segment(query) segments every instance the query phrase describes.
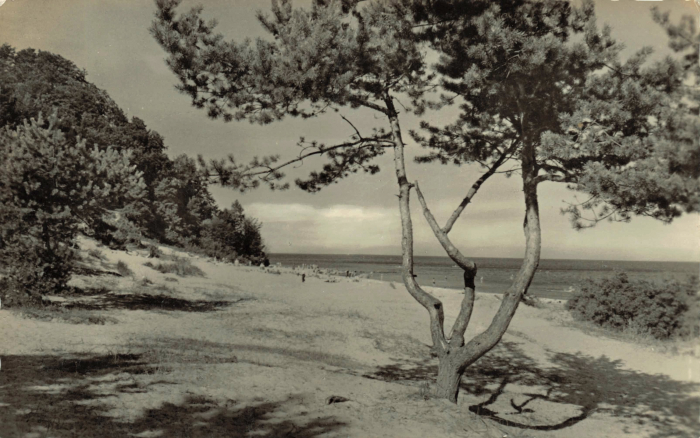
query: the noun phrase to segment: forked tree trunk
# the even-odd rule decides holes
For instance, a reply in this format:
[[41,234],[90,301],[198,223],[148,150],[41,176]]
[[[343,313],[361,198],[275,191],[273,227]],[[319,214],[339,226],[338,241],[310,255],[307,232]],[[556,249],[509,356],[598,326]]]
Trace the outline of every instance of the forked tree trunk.
[[[386,95],[385,102],[393,136],[395,169],[399,188],[399,204],[402,226],[402,277],[407,290],[430,314],[430,329],[433,342],[433,353],[438,356],[439,362],[435,395],[456,403],[461,377],[465,369],[493,348],[501,339],[508,327],[523,296],[529,287],[539,263],[541,240],[537,194],[537,171],[534,146],[528,141],[523,142],[522,159],[523,189],[526,207],[524,226],[526,241],[525,257],[515,281],[503,295],[501,305],[488,328],[465,345],[464,336],[474,304],[475,288],[473,281],[476,271],[476,265],[461,254],[446,236],[461,210],[451,217],[446,227],[441,229],[429,211],[417,186],[417,192],[427,219],[434,233],[448,254],[465,272],[465,294],[459,314],[448,339],[444,333],[444,311],[441,301],[421,289],[415,279],[413,272],[413,234],[409,198],[412,185],[407,179],[404,160],[404,147],[397,115],[391,96]],[[464,208],[473,194],[471,192],[460,207]]]
[[435,389],[435,396],[438,398],[443,398],[456,403],[458,397],[459,387],[465,368],[456,354],[455,355],[439,357],[438,372]]
[[526,174],[524,178],[526,206],[526,213],[524,225],[524,231],[526,239],[526,247],[525,256],[519,272],[514,282],[505,293],[500,307],[487,330],[477,336],[468,343],[455,351],[446,350],[444,354],[438,356],[439,360],[437,383],[435,391],[437,397],[444,398],[456,403],[461,377],[466,369],[494,347],[500,340],[505,333],[523,296],[527,291],[536,271],[540,259],[541,237],[536,189],[536,184],[530,184],[534,178],[529,178]]

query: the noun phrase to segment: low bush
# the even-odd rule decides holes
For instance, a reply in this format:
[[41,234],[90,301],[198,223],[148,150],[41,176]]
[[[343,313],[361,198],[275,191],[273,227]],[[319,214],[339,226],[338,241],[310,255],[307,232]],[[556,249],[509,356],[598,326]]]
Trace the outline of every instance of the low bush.
[[18,245],[16,246],[6,246],[0,250],[0,258],[5,266],[3,279],[0,283],[0,299],[5,307],[29,306],[42,304],[43,295],[59,293],[65,289],[69,279],[75,253],[70,247],[56,245],[51,252],[39,246],[29,245]]
[[133,275],[133,273],[126,263],[120,260],[117,264],[116,267],[117,271],[121,276],[126,277]]
[[618,272],[614,276],[601,280],[590,280],[579,287],[567,304],[567,308],[576,319],[592,322],[603,327],[619,331],[633,331],[637,333],[650,335],[658,339],[664,339],[674,336],[689,336],[697,334],[700,329],[698,321],[691,316],[700,313],[697,278],[693,277],[687,281],[667,280],[656,282],[629,279],[626,273]]
[[161,258],[163,255],[162,251],[156,246],[154,245],[149,245],[148,248],[149,253],[148,257],[151,258]]

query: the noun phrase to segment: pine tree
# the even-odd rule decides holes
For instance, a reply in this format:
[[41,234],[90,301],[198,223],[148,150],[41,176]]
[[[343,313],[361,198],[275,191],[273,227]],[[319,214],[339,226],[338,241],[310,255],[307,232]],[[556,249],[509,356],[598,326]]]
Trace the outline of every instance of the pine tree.
[[[167,62],[180,81],[178,88],[214,118],[267,124],[287,116],[310,118],[327,111],[363,107],[376,111],[385,123],[366,136],[344,117],[357,133],[345,142],[328,145],[302,139],[303,153],[297,158],[280,164],[279,157],[265,157],[243,165],[232,158],[207,164],[222,184],[246,191],[263,183],[283,189],[281,168],[313,155],[329,159],[323,168],[296,184],[312,192],[360,170],[372,174],[380,170],[371,161],[389,148],[393,149],[402,226],[402,277],[407,290],[429,313],[434,355],[439,358],[436,395],[456,402],[462,373],[500,341],[537,270],[541,249],[541,236],[537,193],[539,184],[555,181],[591,195],[589,202],[568,209],[577,228],[586,227],[581,209],[595,211],[592,224],[605,217],[627,220],[635,213],[669,221],[684,211],[698,210],[698,180],[679,170],[697,149],[694,127],[674,103],[681,94],[683,69],[671,58],[645,67],[646,49],[624,62],[619,60],[620,47],[610,36],[609,28],[598,29],[591,1],[577,8],[564,1],[513,0],[502,2],[451,0],[394,0],[377,2],[315,0],[309,9],[294,9],[289,0],[273,1],[272,14],[258,16],[271,38],[229,43],[213,31],[216,23],[203,21],[200,7],[177,17],[175,10],[180,0],[157,0],[157,16],[151,32],[169,55]],[[467,343],[463,338],[474,306],[476,263],[464,256],[448,238],[453,225],[487,179],[501,171],[521,174],[526,208],[524,226],[526,250],[523,264],[489,327]],[[417,183],[410,182],[405,169],[404,142],[396,102],[399,95],[411,104],[404,111],[417,115],[458,103],[462,112],[455,123],[440,128],[423,123],[423,132],[412,132],[413,138],[431,151],[418,161],[481,164],[485,170],[443,227],[437,224]],[[464,270],[465,296],[457,319],[449,335],[445,336],[443,303],[420,287],[413,273],[413,237],[409,198],[414,187],[426,219],[448,255]],[[430,51],[439,55],[438,65],[430,69],[425,56]]]
[[144,196],[144,186],[142,176],[130,162],[131,153],[88,146],[85,140],[70,141],[58,128],[59,120],[54,113],[46,128],[42,117],[28,121],[14,129],[4,128],[0,133],[0,213],[3,219],[0,231],[0,257],[6,267],[10,288],[4,291],[6,305],[16,301],[40,301],[42,293],[60,291],[69,279],[72,268],[74,240],[79,231],[89,232],[108,210]]

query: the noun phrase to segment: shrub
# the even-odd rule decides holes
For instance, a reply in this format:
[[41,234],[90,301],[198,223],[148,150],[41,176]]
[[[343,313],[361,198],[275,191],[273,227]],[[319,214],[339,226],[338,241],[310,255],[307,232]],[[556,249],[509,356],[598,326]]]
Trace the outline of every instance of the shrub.
[[3,248],[3,258],[15,255],[14,260],[6,264],[5,276],[0,287],[0,298],[4,306],[10,307],[42,304],[42,295],[57,292],[66,289],[66,285],[70,277],[71,264],[75,254],[71,248],[64,246],[57,246],[50,252],[39,246],[27,245],[14,245]]
[[641,333],[646,333],[656,338],[660,339],[691,334],[694,329],[689,319],[691,311],[697,312],[697,300],[698,283],[695,277],[684,283],[677,280],[666,280],[659,282],[653,282],[640,280],[630,281],[626,273],[618,272],[612,277],[596,281],[589,281],[581,286],[567,303],[567,308],[576,319],[593,322],[598,325],[618,331],[631,330]]
[[116,267],[117,271],[121,276],[125,277],[133,275],[133,273],[126,263],[120,260],[117,264]]
[[149,245],[148,248],[149,253],[148,258],[161,258],[163,255],[162,251],[156,246],[154,245]]

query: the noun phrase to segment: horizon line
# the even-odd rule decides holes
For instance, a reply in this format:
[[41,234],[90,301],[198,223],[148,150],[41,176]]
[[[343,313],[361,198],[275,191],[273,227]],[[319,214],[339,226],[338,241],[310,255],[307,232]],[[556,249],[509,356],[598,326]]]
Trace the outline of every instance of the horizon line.
[[[693,261],[683,260],[640,260],[618,259],[595,259],[577,258],[541,257],[540,260],[553,260],[576,261],[607,262],[634,262],[657,263],[687,263],[700,264],[700,260]],[[269,252],[268,255],[298,255],[321,256],[382,256],[401,257],[401,254],[385,254],[363,253],[328,253],[294,252]],[[524,257],[470,257],[476,259],[509,259],[522,260]],[[446,255],[418,255],[414,254],[414,257],[422,257],[451,258]]]

